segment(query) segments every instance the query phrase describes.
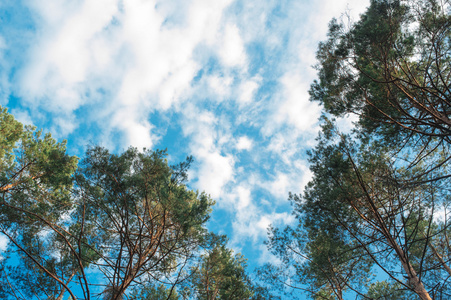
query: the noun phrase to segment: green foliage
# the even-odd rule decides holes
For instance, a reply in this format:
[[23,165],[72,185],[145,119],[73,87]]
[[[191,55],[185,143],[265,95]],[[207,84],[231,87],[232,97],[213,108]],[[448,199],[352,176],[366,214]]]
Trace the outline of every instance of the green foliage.
[[133,300],[175,300],[179,299],[177,292],[172,289],[168,289],[162,284],[157,286],[153,284],[149,284],[138,288],[133,291],[129,298]]
[[45,212],[48,218],[57,218],[62,211],[67,211],[71,208],[70,191],[72,185],[71,176],[77,167],[77,158],[66,154],[66,142],[58,143],[48,133],[42,137],[41,131],[36,131],[34,127],[28,126],[24,127],[9,114],[4,108],[0,108],[0,126],[1,130],[0,141],[1,168],[0,177],[0,191],[6,200],[2,208],[2,216],[10,215],[10,220],[24,219],[19,217],[14,210],[7,210],[8,205],[12,207],[24,207],[34,211]]
[[314,294],[313,299],[318,300],[331,300],[335,299],[332,292],[325,289],[320,289],[319,291]]
[[[443,163],[448,169],[450,156],[448,146],[450,142],[451,124],[449,113],[451,109],[449,88],[451,77],[451,17],[449,13],[450,1],[421,0],[411,1],[395,1],[373,0],[368,9],[354,25],[339,24],[335,20],[330,23],[329,40],[320,44],[317,55],[318,61],[319,80],[313,83],[310,92],[312,100],[322,103],[326,112],[338,116],[343,116],[349,113],[358,114],[359,120],[357,128],[364,138],[377,136],[378,142],[390,147],[395,151],[412,151],[407,159],[407,163],[415,164],[429,155],[435,156],[430,164],[416,180],[431,180],[442,177],[434,173]],[[435,155],[438,149],[444,154],[441,158]]]
[[189,285],[187,292],[187,296],[197,299],[211,300],[216,299],[250,299],[253,295],[253,287],[248,276],[245,271],[246,267],[246,259],[240,254],[234,254],[232,250],[226,247],[227,240],[225,236],[210,235],[206,245],[205,254],[201,255],[199,266],[193,267]]
[[[195,263],[196,253],[208,244],[208,231],[204,228],[214,203],[207,194],[189,190],[185,184],[192,158],[172,167],[167,164],[165,151],[138,150],[132,147],[118,156],[101,147],[90,148],[78,167],[78,158],[66,155],[65,142],[57,143],[49,134],[43,135],[33,127],[20,125],[5,109],[0,108],[0,232],[9,237],[9,247],[1,263],[0,296],[5,299],[30,299],[34,297],[53,299],[77,298],[73,291],[76,285],[82,292],[82,297],[88,299],[93,297],[93,286],[105,285],[101,296],[110,299],[125,299],[131,287],[135,287],[133,295],[138,299],[178,299],[177,288],[191,274],[185,274],[184,268]],[[224,267],[215,271],[220,297],[234,299],[251,296],[248,278],[244,271],[245,261],[241,255],[232,256],[231,251],[224,247],[214,250],[214,260],[223,263]],[[100,282],[88,278],[87,271],[93,267],[101,271],[104,275]],[[159,280],[167,283],[158,285]]]
[[77,191],[80,201],[77,216],[83,215],[85,236],[92,251],[97,254],[107,264],[97,264],[106,275],[109,282],[108,290],[113,292],[111,299],[117,299],[143,274],[151,275],[155,279],[168,278],[179,271],[179,266],[192,258],[192,253],[196,251],[207,231],[203,226],[208,219],[213,201],[205,194],[189,190],[184,184],[186,164],[179,165],[182,169],[175,170],[168,166],[164,151],[148,151],[140,152],[134,148],[129,149],[120,155],[111,154],[105,149],[97,147],[88,150],[86,157],[81,163],[76,176]]
[[[48,134],[42,136],[41,132],[30,126],[24,126],[8,113],[6,109],[0,107],[0,231],[10,239],[9,251],[18,251],[20,260],[20,267],[4,267],[2,277],[3,285],[8,287],[6,294],[14,295],[14,288],[21,286],[23,294],[28,296],[57,293],[63,288],[60,282],[56,282],[52,276],[58,273],[67,274],[69,278],[74,269],[72,262],[68,257],[68,248],[54,241],[57,237],[53,233],[52,225],[63,224],[63,216],[73,210],[73,201],[71,197],[72,181],[72,176],[77,166],[77,158],[66,154],[65,141],[58,143]],[[15,284],[6,283],[9,275],[14,280]],[[59,251],[60,259],[55,259],[55,251]],[[6,265],[6,260],[2,263]]]
[[180,273],[178,277],[183,277],[183,281],[179,285],[169,284],[159,284],[152,281],[146,282],[142,285],[135,287],[129,298],[138,300],[153,299],[231,299],[278,299],[271,296],[268,290],[262,287],[253,286],[246,272],[246,259],[240,254],[234,254],[232,250],[226,247],[227,239],[225,236],[221,236],[210,233],[204,237],[202,242],[203,254],[198,257],[196,261],[191,262],[192,265],[186,274]]
[[366,295],[368,298],[376,300],[404,300],[411,299],[413,296],[398,283],[390,283],[386,281],[380,281],[371,284]]
[[[449,38],[451,33],[449,28],[450,16],[444,11],[449,5],[448,1],[440,2],[431,0],[403,1],[395,1],[373,0],[366,13],[362,15],[360,20],[347,29],[345,24],[339,24],[335,19],[330,23],[329,38],[326,42],[320,43],[317,56],[318,60],[319,80],[313,83],[311,93],[312,99],[323,103],[327,112],[338,116],[350,112],[362,113],[361,118],[362,125],[369,126],[377,121],[378,126],[394,126],[393,122],[384,123],[385,120],[396,121],[404,111],[406,126],[408,118],[415,116],[414,110],[421,107],[412,107],[416,103],[428,103],[428,108],[437,103],[446,105],[447,94],[439,88],[445,88],[450,70],[448,67],[450,50]],[[431,126],[424,126],[426,131],[438,129]],[[411,99],[411,95],[420,96],[416,99]],[[432,109],[423,111],[432,113]]]
[[[309,152],[313,178],[302,195],[290,195],[298,225],[284,229],[270,228],[268,247],[281,261],[280,266],[268,266],[259,271],[261,276],[267,282],[279,281],[281,289],[290,288],[300,290],[315,299],[343,299],[346,292],[351,290],[361,296],[379,299],[401,299],[414,294],[422,299],[451,296],[447,279],[451,274],[449,263],[448,217],[440,221],[438,211],[444,211],[449,206],[450,150],[451,123],[449,117],[451,110],[450,92],[451,68],[451,31],[450,2],[429,0],[405,1],[372,0],[369,7],[355,24],[347,24],[331,20],[327,42],[320,43],[317,54],[319,79],[312,84],[310,92],[311,99],[324,105],[323,125],[316,148]],[[328,116],[341,117],[355,113],[359,119],[350,135],[342,135]],[[372,270],[385,272],[390,278],[389,282],[374,282]]]

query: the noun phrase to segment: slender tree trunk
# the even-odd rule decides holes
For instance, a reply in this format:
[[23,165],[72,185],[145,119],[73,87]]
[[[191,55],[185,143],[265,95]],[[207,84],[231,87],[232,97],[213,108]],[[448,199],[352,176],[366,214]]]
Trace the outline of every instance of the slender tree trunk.
[[[66,291],[67,291],[65,287],[63,286],[61,291],[58,296],[57,296],[55,300],[62,300]],[[69,278],[66,283],[66,285],[68,285],[77,272],[77,270],[74,270]],[[48,298],[51,299],[55,299],[52,297]]]
[[416,272],[406,257],[404,252],[401,248],[396,242],[392,240],[392,241],[389,240],[399,257],[404,270],[407,274],[410,286],[411,286],[416,294],[423,300],[432,300],[432,299],[429,294],[426,290],[423,284],[419,278]]

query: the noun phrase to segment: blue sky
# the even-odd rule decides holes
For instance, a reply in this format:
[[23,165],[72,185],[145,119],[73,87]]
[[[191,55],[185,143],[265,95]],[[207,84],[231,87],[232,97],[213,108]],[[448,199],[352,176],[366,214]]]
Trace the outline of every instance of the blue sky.
[[318,129],[319,105],[309,102],[308,90],[317,73],[312,67],[318,42],[326,38],[328,22],[334,17],[339,18],[347,10],[355,20],[370,2],[359,0],[235,0],[95,0],[1,0],[0,5],[0,105],[5,106],[19,120],[50,132],[59,140],[68,139],[68,152],[82,157],[87,145],[102,145],[115,152],[123,151],[131,145],[139,148],[168,149],[170,163],[177,163],[190,154],[196,160],[190,171],[189,187],[208,192],[217,203],[208,226],[211,230],[229,235],[231,247],[247,256],[251,268],[273,259],[263,243],[268,225],[284,226],[295,222],[287,199],[289,191],[299,194],[310,178],[305,152],[314,145]]

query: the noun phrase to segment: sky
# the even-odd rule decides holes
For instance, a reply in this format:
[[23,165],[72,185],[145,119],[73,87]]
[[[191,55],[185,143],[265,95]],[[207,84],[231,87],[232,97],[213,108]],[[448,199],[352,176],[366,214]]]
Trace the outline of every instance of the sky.
[[[322,107],[309,101],[308,88],[316,76],[315,53],[319,42],[326,39],[328,24],[333,17],[341,18],[346,11],[355,21],[370,3],[366,0],[163,0],[0,0],[0,103],[21,122],[38,126],[59,140],[68,139],[68,153],[82,157],[88,145],[102,145],[117,154],[131,146],[150,149],[167,149],[169,163],[174,164],[192,154],[194,161],[189,173],[189,187],[209,194],[217,202],[207,227],[217,233],[227,234],[230,240],[229,246],[246,256],[251,269],[274,259],[264,245],[269,224],[280,227],[295,223],[288,200],[288,192],[302,193],[304,185],[311,179],[306,153],[315,144]],[[5,239],[0,236],[0,248],[5,247]]]

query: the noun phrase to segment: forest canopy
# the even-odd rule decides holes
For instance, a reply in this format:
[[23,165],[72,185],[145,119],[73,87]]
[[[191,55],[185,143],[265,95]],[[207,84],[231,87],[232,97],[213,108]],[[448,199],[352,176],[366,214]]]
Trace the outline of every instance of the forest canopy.
[[[205,226],[214,202],[207,194],[190,190],[185,184],[192,157],[174,166],[167,165],[166,151],[139,150],[130,148],[121,154],[113,154],[103,147],[90,147],[82,160],[67,154],[65,142],[58,143],[49,134],[43,135],[32,126],[24,126],[0,106],[0,233],[8,238],[8,246],[0,262],[0,299],[131,299],[217,299],[221,297],[240,299],[253,297],[254,289],[245,270],[247,259],[227,248],[227,238],[208,232]],[[213,267],[215,272],[207,272]]]
[[[314,299],[345,299],[351,295],[360,299],[449,299],[451,295],[449,279],[451,275],[449,202],[450,198],[451,74],[451,6],[449,1],[422,0],[410,1],[386,0],[372,0],[366,12],[354,23],[345,17],[340,21],[333,19],[329,25],[328,39],[319,44],[317,55],[318,80],[314,81],[310,90],[311,100],[323,105],[322,129],[317,139],[317,145],[309,154],[313,177],[302,194],[289,195],[298,224],[284,228],[270,227],[268,247],[282,262],[260,268],[260,277],[268,282],[278,282],[281,292],[292,293],[297,290]],[[335,119],[350,115],[358,117],[353,129],[345,132],[338,127]]]

